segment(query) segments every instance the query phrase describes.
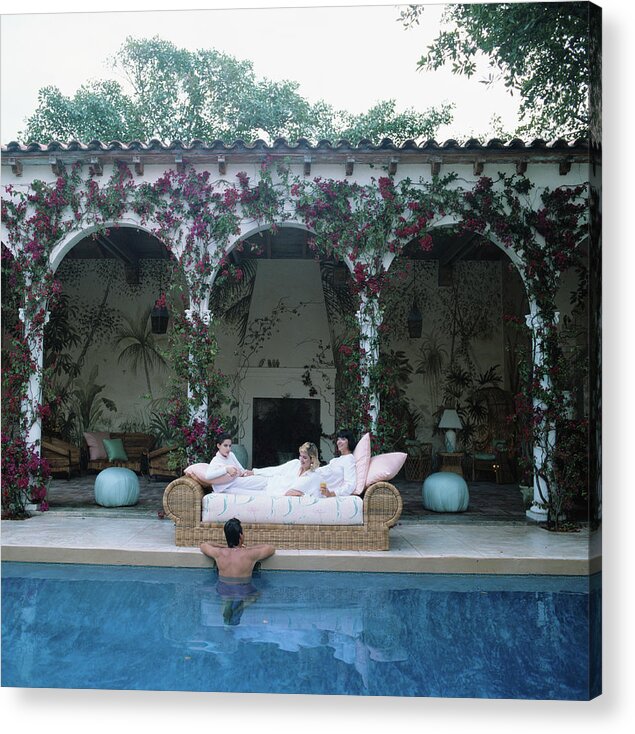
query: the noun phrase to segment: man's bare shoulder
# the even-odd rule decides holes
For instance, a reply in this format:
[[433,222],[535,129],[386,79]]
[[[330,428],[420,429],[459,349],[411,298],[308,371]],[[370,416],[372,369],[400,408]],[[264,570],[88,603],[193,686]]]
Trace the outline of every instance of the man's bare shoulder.
[[214,558],[217,558],[225,554],[229,550],[226,547],[213,544],[209,542],[204,542],[199,545],[201,551],[207,556]]
[[231,548],[220,546],[207,542],[200,543],[200,549],[203,554],[216,560],[223,559],[231,562],[232,559],[241,558],[248,559],[254,562],[268,558],[276,552],[274,546],[267,544],[263,544],[252,546],[243,546]]
[[275,548],[273,545],[265,544],[259,544],[261,545],[250,546],[246,546],[241,549],[249,553],[250,557],[254,558],[257,560],[261,560],[269,557],[275,553]]

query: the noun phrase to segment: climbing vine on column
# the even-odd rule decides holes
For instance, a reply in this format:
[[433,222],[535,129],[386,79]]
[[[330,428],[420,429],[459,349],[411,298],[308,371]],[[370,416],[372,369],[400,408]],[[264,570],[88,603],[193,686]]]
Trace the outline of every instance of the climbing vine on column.
[[[184,274],[189,291],[180,310],[174,309],[176,325],[172,352],[176,383],[173,392],[173,417],[183,459],[196,461],[209,458],[209,447],[220,427],[219,415],[208,415],[208,407],[216,408],[222,400],[222,380],[213,367],[216,349],[205,307],[212,277],[232,278],[236,270],[226,258],[227,244],[239,233],[241,222],[272,223],[283,219],[283,200],[271,184],[270,175],[265,169],[254,185],[245,173],[238,173],[236,182],[212,181],[209,172],[167,170],[155,183],[137,183],[127,165],[116,163],[111,176],[104,182],[92,172],[85,176],[78,162],[68,170],[60,165],[54,182],[36,180],[25,186],[6,186],[2,198],[2,215],[8,234],[2,261],[12,288],[25,296],[20,310],[21,322],[11,333],[3,350],[2,378],[3,394],[2,438],[3,458],[2,491],[2,512],[11,517],[25,516],[25,504],[34,499],[46,510],[46,481],[50,473],[46,462],[40,458],[38,442],[29,439],[33,427],[51,408],[28,395],[29,385],[41,385],[47,377],[34,356],[41,347],[47,311],[53,308],[61,287],[50,268],[52,249],[68,235],[90,227],[93,232],[106,234],[124,218],[135,217],[165,244]],[[189,311],[188,319],[175,315]]]
[[541,506],[547,511],[548,524],[558,530],[571,508],[575,497],[587,498],[588,477],[583,466],[588,449],[588,419],[569,420],[572,371],[580,366],[564,356],[558,324],[557,298],[563,272],[572,268],[578,271],[578,288],[571,296],[573,304],[585,304],[588,274],[580,244],[589,233],[589,192],[587,186],[563,187],[542,190],[537,207],[529,198],[535,195],[533,184],[523,176],[501,176],[496,181],[483,176],[472,191],[465,193],[464,227],[498,240],[516,253],[520,262],[520,272],[533,308],[531,322],[534,345],[533,353],[527,356],[523,366],[524,392],[516,396],[516,413],[514,420],[525,440],[536,447],[532,469],[540,491]]
[[[392,260],[414,241],[424,251],[431,250],[433,227],[450,222],[460,229],[488,236],[516,254],[530,300],[537,303],[546,325],[541,337],[547,359],[533,370],[528,388],[544,407],[532,413],[530,425],[557,423],[565,406],[565,365],[554,326],[556,294],[564,269],[580,268],[582,288],[586,282],[578,246],[585,232],[587,192],[585,187],[564,187],[543,191],[536,206],[534,186],[523,176],[480,177],[476,183],[460,181],[455,174],[417,181],[382,175],[363,184],[352,181],[292,176],[288,167],[265,161],[253,180],[243,171],[234,180],[213,180],[208,170],[168,170],[155,181],[138,183],[125,164],[116,164],[109,179],[103,181],[92,173],[85,175],[80,164],[59,171],[55,181],[5,187],[1,211],[9,234],[3,256],[15,289],[24,293],[22,328],[13,331],[3,359],[3,392],[7,397],[3,413],[3,511],[15,517],[22,514],[27,496],[44,498],[47,468],[27,439],[33,422],[46,413],[47,405],[26,400],[32,378],[46,379],[32,357],[35,345],[40,344],[47,311],[54,308],[59,287],[49,266],[52,249],[69,234],[90,228],[99,232],[131,218],[152,231],[169,250],[182,273],[188,290],[172,302],[173,327],[168,352],[173,372],[171,421],[177,434],[181,463],[208,459],[222,422],[220,411],[225,383],[214,367],[217,348],[208,306],[212,279],[241,277],[226,251],[246,227],[275,229],[290,218],[304,223],[311,232],[310,244],[317,257],[346,263],[362,315],[337,353],[338,367],[348,372],[338,399],[340,415],[359,431],[373,429],[376,450],[393,450],[398,424],[378,400],[393,379],[377,355],[382,317],[379,301]],[[571,491],[571,480],[562,469],[564,459],[556,454],[546,469],[551,513],[557,513],[561,497]],[[365,326],[364,340],[360,340],[359,322]],[[28,466],[28,478],[20,473],[20,466]]]

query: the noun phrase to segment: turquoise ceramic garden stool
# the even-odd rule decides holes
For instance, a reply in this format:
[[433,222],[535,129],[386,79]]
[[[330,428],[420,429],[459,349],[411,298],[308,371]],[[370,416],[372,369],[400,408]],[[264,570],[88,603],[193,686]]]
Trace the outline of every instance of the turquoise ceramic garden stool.
[[456,473],[443,471],[431,474],[425,479],[422,489],[423,504],[426,509],[437,512],[463,512],[468,508],[469,500],[468,486],[464,479]]
[[96,503],[105,507],[113,507],[133,505],[138,502],[140,493],[139,482],[136,474],[132,470],[121,467],[110,467],[101,471],[96,477],[94,489]]

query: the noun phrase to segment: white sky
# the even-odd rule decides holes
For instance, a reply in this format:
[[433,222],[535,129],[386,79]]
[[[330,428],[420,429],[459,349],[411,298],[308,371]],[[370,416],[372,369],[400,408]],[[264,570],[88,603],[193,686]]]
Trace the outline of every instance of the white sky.
[[[46,10],[79,7],[79,3],[32,3],[25,1],[16,6],[19,14],[3,14],[1,27],[2,81],[2,108],[0,137],[3,144],[17,138],[27,116],[35,110],[39,88],[53,84],[70,97],[85,80],[114,76],[107,63],[129,35],[136,37],[158,36],[186,49],[214,48],[254,63],[255,75],[275,80],[288,79],[300,82],[300,94],[312,102],[321,98],[337,108],[362,113],[379,100],[395,98],[399,109],[413,107],[422,111],[443,102],[455,102],[455,123],[441,129],[437,139],[494,136],[488,125],[493,113],[500,114],[509,129],[515,127],[517,101],[503,87],[489,88],[479,82],[486,70],[469,80],[445,70],[425,73],[416,70],[417,61],[438,31],[442,4],[428,5],[419,26],[407,31],[399,21],[397,5],[373,3],[330,3],[331,7],[267,8],[271,3],[246,0],[235,5],[249,5],[249,9],[171,10],[172,2],[133,1],[126,3],[109,2],[107,7],[133,9],[152,7],[160,10],[132,12],[85,12],[24,14],[31,6],[40,5]],[[199,5],[222,8],[228,2],[206,2]],[[96,2],[90,5],[96,9],[107,4]]]

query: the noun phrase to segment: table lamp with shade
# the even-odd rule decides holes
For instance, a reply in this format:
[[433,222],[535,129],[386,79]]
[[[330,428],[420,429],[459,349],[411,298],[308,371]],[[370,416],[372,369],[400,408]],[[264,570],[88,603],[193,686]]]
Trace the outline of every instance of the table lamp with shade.
[[445,448],[448,453],[454,453],[456,450],[456,429],[461,429],[462,425],[461,420],[456,410],[452,409],[445,409],[439,423],[439,428],[444,429],[445,431]]

